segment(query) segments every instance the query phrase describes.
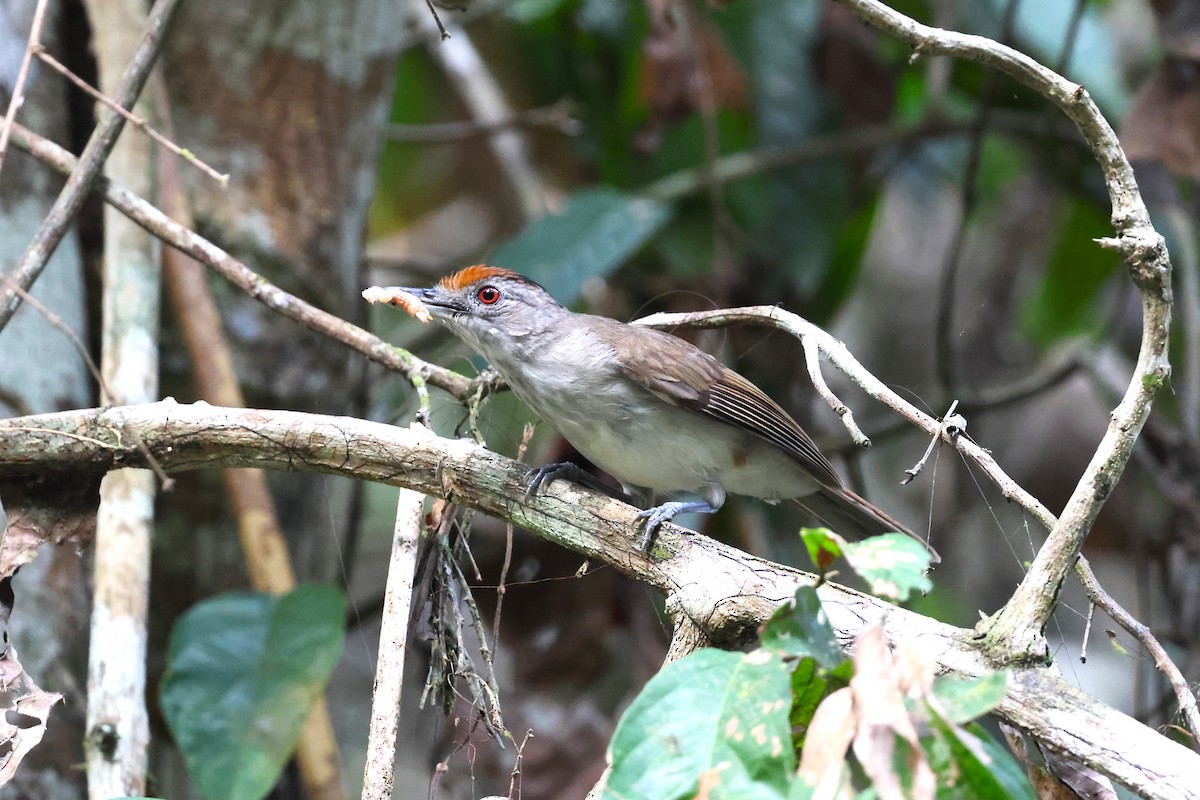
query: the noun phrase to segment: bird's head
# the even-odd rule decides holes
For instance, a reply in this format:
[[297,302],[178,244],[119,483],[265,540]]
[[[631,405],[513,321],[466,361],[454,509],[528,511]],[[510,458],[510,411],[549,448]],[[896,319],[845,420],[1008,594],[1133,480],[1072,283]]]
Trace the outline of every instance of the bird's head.
[[420,289],[408,288],[403,290],[420,298],[432,316],[444,323],[463,339],[487,356],[496,345],[505,346],[512,341],[548,331],[570,313],[533,280],[513,271],[493,266],[475,265],[460,270],[443,278],[433,287]]

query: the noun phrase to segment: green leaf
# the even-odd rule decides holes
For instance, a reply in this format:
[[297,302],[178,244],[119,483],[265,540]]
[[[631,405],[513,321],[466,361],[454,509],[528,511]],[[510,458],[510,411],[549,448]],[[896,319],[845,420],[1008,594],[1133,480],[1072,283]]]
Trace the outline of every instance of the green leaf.
[[802,528],[799,534],[808,551],[810,558],[820,574],[824,575],[829,569],[832,562],[843,555],[843,547],[846,543],[845,539],[826,528]]
[[160,687],[160,702],[171,731],[188,764],[189,773],[201,794],[211,800],[259,800],[271,789],[294,748],[303,723],[336,664],[342,647],[346,599],[336,587],[322,585],[302,585],[284,596],[250,593],[227,594],[198,604],[179,619],[171,633],[167,667]]
[[941,676],[935,680],[932,690],[948,720],[956,724],[962,724],[975,719],[993,710],[1003,699],[1007,687],[1009,676],[1009,671],[999,671],[973,678],[950,675]]
[[568,0],[513,0],[503,13],[512,21],[523,24],[543,19],[554,15]]
[[804,780],[797,778],[792,783],[788,796],[788,800],[810,800],[816,796],[816,788],[808,785]]
[[601,187],[581,191],[572,197],[563,213],[549,215],[530,225],[515,238],[500,246],[491,257],[490,263],[517,270],[543,285],[550,294],[565,304],[573,302],[588,279],[607,276],[650,239],[672,216],[672,207],[666,204]]
[[[943,796],[942,787],[951,790],[944,795],[969,800],[1035,800],[1036,795],[1025,774],[1006,750],[1002,747],[979,725],[973,724],[965,728],[958,728],[934,712],[931,720],[937,743],[941,745],[941,751],[936,757],[931,754],[931,764],[938,764],[939,797]],[[928,752],[932,742],[923,743]],[[948,763],[942,766],[948,756]]]
[[1068,336],[1095,334],[1102,326],[1103,311],[1099,299],[1101,291],[1120,264],[1120,257],[1100,248],[1094,239],[1111,235],[1112,227],[1105,212],[1090,204],[1071,198],[1064,198],[1056,241],[1049,255],[1036,292],[1023,302],[1019,314],[1021,328],[1039,344],[1048,345]]
[[833,669],[846,660],[822,607],[815,588],[806,584],[797,588],[794,598],[781,605],[764,625],[760,638],[763,647],[783,655],[811,657],[823,668]]
[[901,533],[890,533],[871,537],[860,542],[847,542],[844,546],[845,556],[851,567],[868,582],[872,593],[899,601],[905,601],[912,591],[927,592],[933,587],[925,572],[929,564],[929,552],[919,542]]
[[746,655],[705,648],[669,665],[653,677],[621,718],[610,745],[612,768],[603,796],[609,800],[671,800],[696,797],[703,778],[711,797],[751,800],[781,800],[787,796],[796,766],[788,722],[790,701],[789,670],[780,657],[760,649]]

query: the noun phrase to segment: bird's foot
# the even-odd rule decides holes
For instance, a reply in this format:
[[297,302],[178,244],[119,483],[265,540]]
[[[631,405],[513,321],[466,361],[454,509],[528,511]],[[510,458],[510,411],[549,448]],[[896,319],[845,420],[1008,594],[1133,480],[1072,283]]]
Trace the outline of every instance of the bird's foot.
[[544,486],[557,479],[566,479],[591,489],[628,502],[628,497],[608,486],[602,481],[573,462],[559,462],[532,468],[527,474],[529,482],[524,498],[529,499],[536,495]]
[[635,519],[635,525],[645,519],[644,527],[639,545],[644,552],[648,552],[653,544],[655,535],[662,524],[669,522],[677,515],[685,513],[698,513],[711,514],[716,512],[717,508],[703,500],[693,501],[674,501],[666,502],[638,513]]

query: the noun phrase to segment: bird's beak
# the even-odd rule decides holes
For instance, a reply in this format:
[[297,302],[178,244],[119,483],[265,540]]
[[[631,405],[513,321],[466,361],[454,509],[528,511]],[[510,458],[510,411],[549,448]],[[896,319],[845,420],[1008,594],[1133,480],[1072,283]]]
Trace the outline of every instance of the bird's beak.
[[415,296],[422,302],[434,317],[445,319],[466,310],[462,305],[458,298],[436,286],[428,288],[394,287],[389,287]]

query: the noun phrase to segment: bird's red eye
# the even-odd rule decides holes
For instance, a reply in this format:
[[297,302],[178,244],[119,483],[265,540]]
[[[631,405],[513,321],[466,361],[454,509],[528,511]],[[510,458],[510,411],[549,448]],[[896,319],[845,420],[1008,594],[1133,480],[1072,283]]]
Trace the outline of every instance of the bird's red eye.
[[492,286],[485,286],[478,290],[477,296],[480,302],[486,305],[490,305],[494,304],[499,300],[501,295],[499,290]]

